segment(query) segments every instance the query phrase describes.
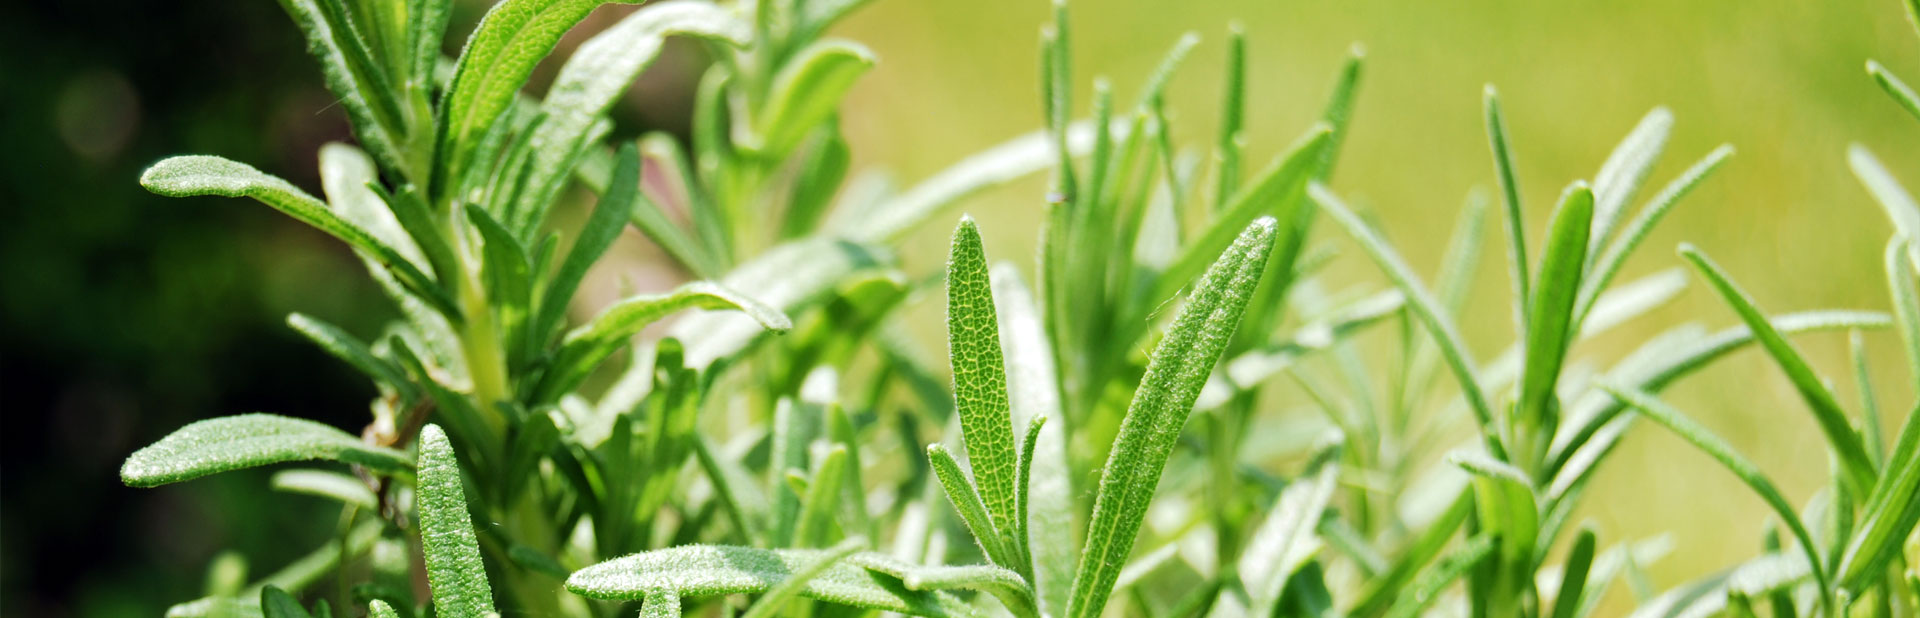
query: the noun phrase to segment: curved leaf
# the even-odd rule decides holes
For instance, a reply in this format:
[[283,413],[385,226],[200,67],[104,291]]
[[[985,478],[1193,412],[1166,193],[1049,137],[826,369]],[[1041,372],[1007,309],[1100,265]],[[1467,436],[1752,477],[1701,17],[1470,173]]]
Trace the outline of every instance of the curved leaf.
[[183,427],[157,442],[131,454],[121,468],[122,481],[132,487],[150,487],[193,479],[217,473],[283,462],[307,460],[334,460],[386,471],[402,471],[410,466],[404,453],[367,444],[351,434],[318,422],[268,414],[254,413],[199,421]]
[[1279,226],[1270,216],[1254,220],[1197,282],[1186,303],[1152,354],[1146,372],[1120,427],[1102,475],[1086,543],[1072,589],[1067,616],[1073,618],[1098,616],[1131,549],[1164,467],[1201,390],[1237,326],[1263,272]]
[[[953,236],[947,269],[947,320],[954,393],[974,483],[991,518],[992,528],[984,532],[998,535],[1004,548],[1019,548],[1025,543],[1014,534],[1022,527],[1016,524],[1016,443],[1010,414],[1007,377],[986,258],[978,229],[971,217],[963,217]],[[1000,562],[1002,566],[1019,569],[1012,563]]]
[[[603,562],[577,571],[567,579],[567,588],[576,593],[594,599],[638,599],[657,591],[672,590],[682,597],[704,597],[737,594],[765,594],[812,564],[829,550],[765,549],[733,546],[695,545],[643,552]],[[823,569],[798,592],[801,597],[864,608],[933,617],[974,615],[971,609],[943,592],[910,590],[899,578],[855,565],[862,557],[858,554]]]
[[777,160],[793,150],[808,133],[834,115],[841,101],[856,79],[873,66],[876,60],[871,51],[858,44],[847,41],[823,41],[815,43],[800,51],[775,78],[769,100],[756,124],[759,134],[757,149],[764,155]]
[[615,352],[632,336],[654,322],[672,313],[686,309],[732,309],[742,311],[763,329],[775,332],[784,332],[792,327],[791,321],[780,310],[711,282],[692,282],[664,295],[641,295],[622,300],[607,308],[589,322],[569,332],[563,339],[533,401],[551,401],[574,388],[602,361]]
[[396,250],[380,241],[368,231],[338,216],[324,203],[284,180],[264,173],[250,166],[220,157],[204,155],[185,155],[165,159],[148,168],[141,176],[141,184],[151,192],[170,197],[212,195],[253,198],[330,235],[367,254],[373,259],[394,272],[399,281],[448,316],[457,315],[451,301],[440,287]]

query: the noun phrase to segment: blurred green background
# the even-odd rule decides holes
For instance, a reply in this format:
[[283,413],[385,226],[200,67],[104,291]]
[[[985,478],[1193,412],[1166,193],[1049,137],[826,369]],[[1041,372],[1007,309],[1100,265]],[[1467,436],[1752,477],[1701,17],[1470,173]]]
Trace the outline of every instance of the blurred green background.
[[[273,2],[0,2],[0,299],[0,407],[0,615],[149,616],[200,593],[205,567],[221,546],[236,548],[266,573],[326,536],[336,522],[310,516],[319,500],[267,493],[264,473],[233,474],[157,490],[127,490],[116,479],[124,455],[193,419],[245,411],[272,411],[357,428],[373,389],[283,327],[284,314],[297,309],[366,333],[391,315],[346,249],[264,208],[225,199],[166,200],[145,194],[134,182],[143,166],[168,153],[205,152],[248,162],[317,192],[315,149],[348,133],[296,31]],[[1719,143],[1733,143],[1739,154],[1673,214],[1629,265],[1626,277],[1680,265],[1670,248],[1686,239],[1718,258],[1768,311],[1886,307],[1879,257],[1891,228],[1843,162],[1847,143],[1865,143],[1910,184],[1920,184],[1920,126],[1884,97],[1860,69],[1869,56],[1911,79],[1920,78],[1920,43],[1895,0],[1631,2],[1335,2],[1082,0],[1072,15],[1081,112],[1091,77],[1106,74],[1127,101],[1163,52],[1186,30],[1204,37],[1171,88],[1176,139],[1198,148],[1214,139],[1226,25],[1237,17],[1250,37],[1249,167],[1259,166],[1311,123],[1351,42],[1364,43],[1368,60],[1355,122],[1334,188],[1374,213],[1415,264],[1435,264],[1466,191],[1493,183],[1479,112],[1482,83],[1500,86],[1535,234],[1565,183],[1591,176],[1616,141],[1652,107],[1665,104],[1677,117],[1672,142],[1650,181],[1656,188]],[[875,49],[882,62],[856,89],[843,115],[859,167],[884,167],[906,182],[1038,125],[1036,35],[1049,10],[1041,0],[971,3],[877,0],[839,30]],[[1678,551],[1650,570],[1662,588],[1755,553],[1765,508],[1740,485],[1686,445],[1644,424],[1634,430],[1588,494],[1586,513],[1607,540],[1674,532]],[[1669,390],[1670,396],[1759,462],[1794,500],[1805,500],[1828,474],[1819,435],[1788,385],[1762,356],[1748,350]],[[702,59],[688,45],[654,67],[617,113],[621,134],[684,129],[687,91]],[[982,222],[992,255],[1024,261],[1033,254],[1045,182],[1035,179],[986,194],[964,206]],[[1737,320],[1696,282],[1676,303],[1584,345],[1578,352],[1609,363],[1658,331],[1689,320],[1717,328]],[[1511,338],[1501,253],[1488,249],[1463,325],[1480,356],[1490,357]],[[1878,388],[1892,427],[1916,395],[1888,332],[1868,335]],[[1852,403],[1843,335],[1803,336],[1802,346]],[[910,267],[938,265],[946,226],[933,224],[903,251]],[[1327,273],[1334,283],[1379,282],[1378,272],[1349,249]],[[454,27],[463,33],[485,4],[467,0]],[[597,30],[625,9],[606,8],[581,31]],[[1317,238],[1344,247],[1344,237],[1323,224]],[[938,336],[937,313],[922,312],[924,333]],[[638,277],[657,270],[636,262],[615,269]],[[630,236],[631,256],[649,254]]]

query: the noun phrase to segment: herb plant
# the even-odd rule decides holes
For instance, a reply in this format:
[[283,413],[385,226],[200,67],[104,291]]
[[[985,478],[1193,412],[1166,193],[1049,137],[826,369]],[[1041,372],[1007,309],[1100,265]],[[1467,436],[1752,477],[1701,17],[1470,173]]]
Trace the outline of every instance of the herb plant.
[[[339,539],[249,585],[216,576],[211,595],[170,609],[177,616],[783,615],[1248,616],[1593,616],[1612,584],[1667,550],[1659,539],[1611,539],[1571,521],[1587,485],[1637,418],[1649,419],[1703,450],[1764,498],[1778,527],[1756,559],[1640,602],[1639,615],[1912,616],[1920,611],[1913,529],[1920,518],[1920,424],[1910,412],[1889,443],[1860,353],[1867,332],[1894,327],[1920,385],[1920,206],[1863,147],[1848,160],[1895,223],[1884,261],[1893,310],[1766,314],[1704,252],[1682,245],[1681,256],[1740,322],[1716,334],[1685,324],[1610,362],[1574,355],[1575,344],[1669,301],[1689,282],[1678,268],[1614,286],[1622,265],[1666,214],[1732,156],[1718,147],[1631,209],[1666,145],[1674,114],[1652,110],[1588,180],[1569,182],[1532,248],[1503,109],[1491,86],[1484,99],[1496,197],[1472,193],[1431,285],[1368,218],[1329,187],[1363,74],[1360,48],[1337,73],[1324,111],[1291,146],[1256,173],[1242,168],[1248,62],[1243,32],[1230,31],[1220,128],[1210,148],[1179,148],[1164,92],[1199,37],[1181,38],[1127,105],[1096,79],[1087,119],[1076,120],[1065,4],[1041,39],[1042,129],[970,158],[903,191],[849,179],[850,152],[838,129],[838,101],[876,59],[865,47],[823,34],[861,0],[760,0],[732,6],[677,0],[645,5],[578,47],[540,99],[521,92],[534,68],[598,0],[503,0],[487,12],[454,60],[440,55],[452,0],[283,0],[353,124],[356,145],[328,144],[320,154],[325,200],[241,163],[206,155],[159,161],[140,180],[160,195],[250,197],[349,244],[404,317],[369,337],[296,313],[288,324],[380,387],[361,435],[306,420],[254,413],[196,422],[131,455],[121,471],[126,484],[146,487],[283,462],[333,461],[348,466],[280,470],[272,486],[341,503]],[[1833,484],[1798,506],[1742,455],[1657,396],[1665,386],[1751,343],[1771,357],[1798,392],[1830,448]],[[979,223],[961,216],[943,278],[906,272],[892,246],[978,189],[1050,168],[1052,177],[1032,287],[1016,265],[988,260]],[[691,135],[612,139],[607,110],[673,35],[702,40],[713,60],[697,87]],[[631,222],[695,282],[621,299],[574,324],[568,317],[586,275]],[[1483,364],[1458,326],[1492,211],[1502,217],[1515,341]],[[1850,411],[1787,336],[1848,330],[1864,405]],[[944,282],[948,371],[915,346],[901,309]],[[1337,247],[1315,239],[1317,226],[1349,240],[1386,275],[1387,285],[1339,288],[1320,272]],[[1878,63],[1868,73],[1917,118],[1920,97]],[[576,184],[594,196],[582,224],[554,215]],[[1281,398],[1303,401],[1318,414],[1276,414]],[[1357,339],[1384,330],[1385,350]]]

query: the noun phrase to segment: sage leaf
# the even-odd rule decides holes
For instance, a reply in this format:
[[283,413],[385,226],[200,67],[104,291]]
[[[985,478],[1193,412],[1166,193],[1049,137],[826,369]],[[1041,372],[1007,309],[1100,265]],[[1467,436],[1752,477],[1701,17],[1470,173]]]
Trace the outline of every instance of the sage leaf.
[[[1022,548],[1027,541],[1015,535],[1020,528],[1015,507],[1017,455],[1009,404],[1007,377],[988,267],[978,227],[970,217],[963,217],[953,234],[947,268],[947,317],[954,395],[974,482],[991,520],[993,528],[985,532],[999,536],[1003,548]],[[1014,563],[1000,562],[1001,566],[1022,570]]]
[[1259,281],[1275,239],[1278,223],[1264,216],[1252,222],[1197,283],[1161,342],[1156,346],[1104,467],[1084,550],[1076,575],[1066,615],[1071,618],[1090,618],[1101,613],[1121,567],[1128,556],[1170,453],[1209,374],[1219,359]]
[[[672,590],[683,598],[766,593],[814,563],[829,550],[769,549],[713,545],[693,545],[643,552],[599,563],[575,572],[567,581],[567,589],[593,599],[638,599],[655,591]],[[972,609],[942,592],[911,590],[898,578],[854,565],[860,553],[822,569],[797,592],[801,597],[862,608],[933,617],[973,616]]]
[[390,449],[369,445],[351,434],[318,422],[268,414],[254,413],[203,420],[188,425],[130,455],[121,468],[121,479],[131,487],[150,487],[193,479],[217,473],[283,462],[307,460],[331,460],[360,465],[387,472],[404,471],[410,466],[405,454]]
[[434,615],[449,618],[484,618],[494,612],[492,595],[480,554],[476,534],[470,518],[461,475],[452,447],[445,433],[436,425],[429,424],[422,429],[419,440],[418,486],[416,499],[422,547],[432,594]]

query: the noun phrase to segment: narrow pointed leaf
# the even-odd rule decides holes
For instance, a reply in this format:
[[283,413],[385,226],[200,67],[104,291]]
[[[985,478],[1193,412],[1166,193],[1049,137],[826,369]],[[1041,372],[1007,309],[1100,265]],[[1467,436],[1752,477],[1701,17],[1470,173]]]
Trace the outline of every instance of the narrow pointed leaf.
[[658,590],[646,593],[640,614],[641,618],[680,618],[682,614],[680,596],[678,590],[671,588],[663,588]]
[[1596,541],[1595,533],[1590,529],[1581,529],[1573,545],[1569,551],[1562,573],[1562,579],[1554,604],[1553,618],[1578,618],[1581,602],[1594,557]]
[[991,515],[966,475],[952,455],[943,445],[936,443],[928,446],[928,455],[935,475],[961,519],[989,559],[997,565],[1017,565],[1016,555],[993,526]]
[[733,10],[716,4],[687,0],[673,0],[646,5],[580,45],[558,72],[540,107],[547,117],[532,135],[533,172],[527,183],[535,189],[521,198],[520,210],[528,214],[520,224],[532,225],[544,220],[544,210],[557,194],[569,174],[566,163],[591,144],[592,127],[659,55],[667,36],[684,35],[736,46],[746,44],[751,35],[749,24],[739,19]]
[[1463,574],[1488,556],[1495,548],[1494,537],[1476,536],[1459,549],[1422,573],[1401,595],[1385,616],[1389,618],[1411,618],[1422,614],[1424,609],[1440,596],[1442,592]]
[[1856,144],[1848,149],[1848,161],[1851,169],[1882,207],[1899,235],[1905,238],[1910,259],[1916,269],[1920,269],[1920,205],[1883,164],[1864,147]]
[[311,0],[281,0],[280,4],[306,35],[309,52],[319,63],[328,86],[348,116],[355,136],[383,165],[396,170],[405,169],[403,154],[397,134],[404,129],[397,125],[399,110],[392,98],[396,92],[392,84],[374,73],[361,55],[364,51],[352,33],[343,29],[347,24],[337,19],[331,19],[321,3]]
[[480,554],[476,533],[470,518],[461,475],[452,447],[445,433],[436,424],[423,427],[419,441],[419,481],[416,498],[422,550],[432,593],[435,616],[447,618],[484,618],[494,612],[492,595]]
[[[1642,243],[1651,230],[1678,202],[1715,171],[1735,152],[1732,146],[1723,144],[1712,151],[1663,188],[1622,230],[1618,236],[1592,265],[1582,283],[1581,296],[1575,322],[1585,324],[1587,315],[1616,275],[1628,256]],[[1598,250],[1589,246],[1590,251]]]
[[1723,271],[1705,255],[1689,245],[1683,245],[1679,252],[1703,274],[1755,334],[1757,340],[1787,375],[1813,412],[1818,423],[1846,473],[1842,475],[1856,495],[1864,495],[1873,484],[1874,468],[1867,456],[1859,436],[1853,429],[1846,414],[1830,391],[1801,356],[1769,322],[1744,291],[1737,287]]
[[394,608],[384,601],[376,599],[369,602],[369,613],[372,618],[400,618]]
[[1759,468],[1732,449],[1720,438],[1678,410],[1640,390],[1606,383],[1600,385],[1607,392],[1644,416],[1667,428],[1718,461],[1763,499],[1790,529],[1798,541],[1823,590],[1828,587],[1828,576],[1820,566],[1822,558],[1820,551],[1796,511]]
[[744,312],[759,328],[778,333],[790,329],[793,323],[779,310],[712,282],[693,282],[664,295],[640,295],[617,302],[586,323],[566,333],[533,401],[551,401],[575,387],[602,361],[620,349],[628,339],[659,319],[684,309],[729,309]]
[[757,124],[760,134],[759,151],[776,160],[791,152],[809,132],[835,114],[840,102],[857,78],[873,66],[876,61],[871,51],[855,43],[835,40],[816,43],[801,51],[775,79],[770,97]]
[[1664,149],[1673,124],[1673,114],[1664,107],[1656,107],[1647,114],[1613,151],[1594,177],[1593,188],[1595,203],[1589,246],[1593,251],[1586,260],[1589,265],[1610,239],[1624,207],[1641,185]]
[[1531,276],[1525,234],[1524,208],[1522,203],[1504,118],[1496,91],[1490,83],[1485,87],[1483,98],[1485,122],[1506,214],[1504,221],[1508,240],[1508,253],[1513,292],[1515,325],[1522,333],[1526,333],[1526,299],[1530,298]]
[[601,197],[558,270],[548,281],[531,326],[534,336],[542,340],[561,323],[570,301],[587,271],[617,239],[630,217],[639,189],[639,161],[637,148],[630,143],[620,148],[609,188]]
[[1595,222],[1595,196],[1584,183],[1576,182],[1565,194],[1550,223],[1550,231],[1541,260],[1538,283],[1533,288],[1526,325],[1525,363],[1522,375],[1518,413],[1522,431],[1549,430],[1557,423],[1558,406],[1555,391],[1564,358],[1576,334],[1573,313],[1586,260],[1590,225]]
[[956,566],[911,564],[882,554],[864,553],[851,556],[848,563],[897,578],[909,589],[917,591],[973,590],[992,594],[1018,616],[1036,615],[1033,591],[1017,573],[1000,567],[989,565],[970,565]]
[[287,319],[287,324],[330,354],[365,374],[384,386],[409,395],[415,391],[414,385],[406,377],[401,368],[390,360],[376,356],[367,345],[338,327],[300,313],[291,313]]
[[1916,94],[1908,85],[1888,71],[1885,67],[1876,61],[1869,59],[1866,65],[1866,70],[1879,86],[1904,109],[1917,118],[1920,118],[1920,94]]
[[367,253],[371,257],[394,272],[399,281],[449,315],[456,315],[449,300],[436,284],[396,250],[381,242],[366,230],[339,217],[322,202],[284,180],[261,172],[250,166],[215,156],[189,155],[165,159],[148,168],[141,176],[141,185],[156,194],[172,197],[210,195],[253,198]]
[[1310,206],[1303,201],[1303,194],[1332,143],[1333,127],[1318,123],[1267,169],[1234,196],[1199,237],[1182,246],[1181,252],[1160,275],[1152,293],[1142,300],[1153,306],[1162,303],[1193,282],[1221,251],[1225,250],[1246,227],[1262,216],[1272,216],[1282,221],[1295,220],[1285,214]]
[[150,487],[193,479],[217,473],[283,462],[309,460],[329,460],[360,465],[387,472],[404,471],[410,466],[404,453],[367,444],[351,434],[318,422],[267,414],[254,413],[204,420],[190,424],[129,456],[121,469],[121,479],[131,487]]
[[[567,581],[568,590],[593,599],[638,599],[660,590],[672,590],[685,599],[736,594],[764,594],[815,562],[828,550],[775,550],[730,546],[694,545],[651,551],[606,561],[575,572]],[[974,612],[954,598],[938,591],[915,591],[905,586],[900,579],[854,565],[859,554],[831,565],[807,582],[798,593],[802,597],[856,607],[920,616],[972,616]]]
[[1085,548],[1075,579],[1067,613],[1069,618],[1089,618],[1102,612],[1121,566],[1129,555],[1165,465],[1200,392],[1236,327],[1259,281],[1276,235],[1277,222],[1264,216],[1252,222],[1195,285],[1194,290],[1155,349],[1104,468]]
[[260,603],[262,614],[265,618],[312,618],[310,614],[290,595],[285,591],[277,587],[269,585],[264,588],[261,593]]
[[1017,546],[1016,533],[1015,490],[1017,456],[1009,405],[1007,379],[988,268],[978,228],[970,217],[963,217],[953,236],[947,269],[948,329],[954,393],[974,483],[994,524],[990,533],[1000,535],[1003,546]]
[[1500,457],[1504,453],[1493,431],[1492,408],[1479,382],[1475,365],[1453,321],[1408,265],[1382,237],[1327,189],[1317,184],[1309,189],[1310,195],[1319,206],[1344,227],[1403,292],[1410,308],[1426,327],[1453,372],[1470,407],[1481,426],[1483,434],[1495,456]]
[[475,163],[472,150],[482,135],[512,103],[537,63],[551,51],[563,35],[605,0],[504,0],[490,9],[480,22],[456,62],[454,74],[440,102],[441,112],[438,160],[443,161],[435,174],[436,187],[441,189]]
[[1862,511],[1860,529],[1847,544],[1839,569],[1839,585],[1858,598],[1886,574],[1889,565],[1900,553],[1904,539],[1909,539],[1920,518],[1920,408],[1907,416],[1888,462],[1888,467],[1879,478]]
[[332,499],[348,505],[369,509],[377,508],[377,499],[366,483],[351,475],[327,470],[297,469],[276,472],[270,480],[270,486],[277,491],[310,495]]

